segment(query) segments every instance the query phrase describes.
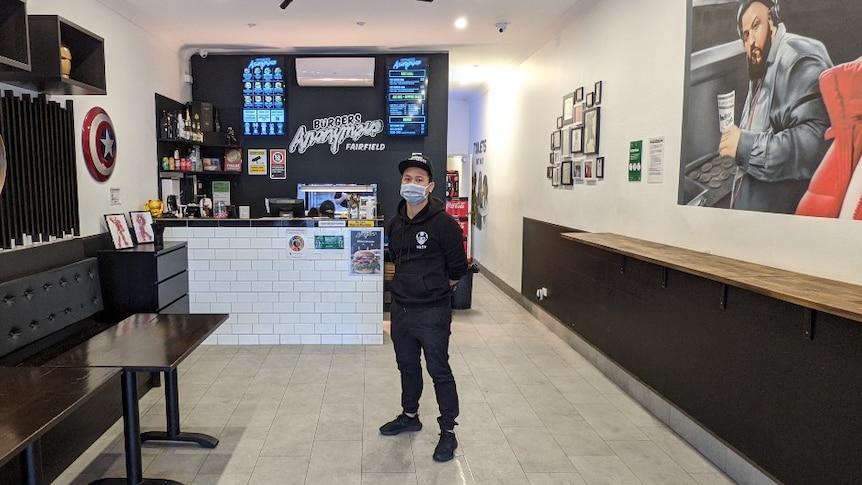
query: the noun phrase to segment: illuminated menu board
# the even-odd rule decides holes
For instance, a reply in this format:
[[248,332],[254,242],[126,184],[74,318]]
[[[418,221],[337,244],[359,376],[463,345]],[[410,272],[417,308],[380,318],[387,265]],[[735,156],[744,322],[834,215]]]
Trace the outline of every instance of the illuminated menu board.
[[278,60],[266,57],[252,59],[243,70],[243,134],[247,136],[276,136],[285,134],[285,83],[283,69]]
[[428,58],[405,57],[396,59],[387,68],[387,79],[388,83],[387,98],[388,134],[392,136],[427,136],[427,108]]

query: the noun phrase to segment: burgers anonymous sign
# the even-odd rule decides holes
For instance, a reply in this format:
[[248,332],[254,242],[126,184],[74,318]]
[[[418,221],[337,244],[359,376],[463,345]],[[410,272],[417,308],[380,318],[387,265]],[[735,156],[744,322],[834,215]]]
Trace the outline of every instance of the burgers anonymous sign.
[[350,235],[350,265],[349,274],[354,275],[360,275],[377,274],[381,273],[382,263],[382,231],[379,227],[374,229],[367,229],[351,230]]

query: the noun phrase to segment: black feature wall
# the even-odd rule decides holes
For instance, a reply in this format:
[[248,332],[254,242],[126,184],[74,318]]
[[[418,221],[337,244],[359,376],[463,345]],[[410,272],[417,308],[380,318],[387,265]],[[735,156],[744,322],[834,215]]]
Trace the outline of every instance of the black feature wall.
[[862,324],[825,313],[816,313],[813,340],[803,335],[806,310],[796,305],[732,286],[728,287],[726,309],[719,307],[723,288],[719,282],[669,269],[664,288],[661,266],[561,238],[560,233],[575,230],[527,218],[524,222],[522,294],[532,300],[537,287],[547,287],[551,296],[537,304],[696,421],[784,484],[862,483],[862,447],[858,438],[862,435],[862,381],[858,378],[862,362]]
[[[431,158],[434,165],[436,185],[434,195],[442,200],[445,196],[445,180],[448,122],[448,53],[426,54],[417,53],[400,55],[357,55],[361,57],[374,57],[376,61],[375,87],[298,87],[295,74],[295,55],[210,55],[205,58],[195,55],[191,59],[194,101],[212,102],[219,115],[222,132],[231,125],[236,132],[243,150],[243,175],[236,177],[205,176],[205,186],[212,180],[231,180],[231,204],[250,206],[251,218],[264,216],[264,197],[295,197],[298,183],[378,183],[378,212],[386,216],[392,216],[399,201],[400,176],[396,163],[417,151]],[[385,144],[385,151],[350,151],[345,144],[354,142],[349,139],[333,154],[328,144],[314,145],[303,153],[290,152],[290,145],[297,130],[302,124],[312,131],[314,119],[360,113],[364,121],[380,119],[386,121],[386,65],[394,58],[412,56],[429,58],[427,105],[428,113],[428,137],[392,137],[386,135],[386,130],[375,137],[364,137],[355,143]],[[255,57],[268,57],[279,60],[285,72],[287,125],[284,136],[242,136],[243,68]],[[286,180],[272,180],[268,176],[247,174],[247,149],[278,149],[288,149]]]

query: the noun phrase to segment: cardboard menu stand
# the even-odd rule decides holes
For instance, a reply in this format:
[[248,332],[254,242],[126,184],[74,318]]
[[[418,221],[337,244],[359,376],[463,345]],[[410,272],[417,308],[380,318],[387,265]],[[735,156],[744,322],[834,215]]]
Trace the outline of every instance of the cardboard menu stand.
[[242,172],[242,154],[240,148],[226,148],[225,152],[224,163],[224,172]]

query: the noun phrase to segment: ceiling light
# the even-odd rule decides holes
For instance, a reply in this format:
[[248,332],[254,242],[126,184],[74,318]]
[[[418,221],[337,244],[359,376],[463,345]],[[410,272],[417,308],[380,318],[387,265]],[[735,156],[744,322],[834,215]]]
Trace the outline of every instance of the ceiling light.
[[466,17],[461,17],[456,20],[454,26],[458,29],[463,29],[467,27],[467,21]]
[[282,9],[286,9],[287,6],[291,4],[293,0],[283,0],[280,5],[281,10]]

